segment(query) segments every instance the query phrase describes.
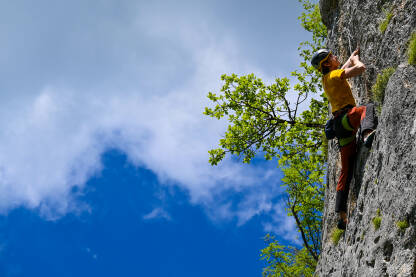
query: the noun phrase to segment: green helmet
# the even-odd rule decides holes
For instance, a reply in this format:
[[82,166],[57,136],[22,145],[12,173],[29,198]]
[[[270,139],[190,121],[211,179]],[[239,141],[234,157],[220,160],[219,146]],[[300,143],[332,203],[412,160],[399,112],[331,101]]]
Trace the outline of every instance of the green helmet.
[[321,71],[322,63],[327,60],[329,56],[332,52],[330,50],[326,49],[321,49],[316,52],[315,52],[313,56],[312,55],[311,63],[314,67],[320,71]]

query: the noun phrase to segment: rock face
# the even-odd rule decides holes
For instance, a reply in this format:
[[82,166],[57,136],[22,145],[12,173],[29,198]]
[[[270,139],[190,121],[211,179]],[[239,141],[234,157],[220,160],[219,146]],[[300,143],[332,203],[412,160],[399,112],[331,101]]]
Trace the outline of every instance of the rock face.
[[[358,105],[373,102],[371,87],[384,68],[393,67],[397,69],[389,79],[386,89],[375,140],[370,151],[360,146],[355,168],[354,177],[350,187],[349,202],[349,223],[346,231],[337,245],[330,239],[338,218],[334,211],[335,199],[335,189],[339,174],[340,164],[338,150],[334,142],[330,142],[328,154],[328,169],[322,239],[322,250],[316,272],[316,276],[416,276],[416,66],[408,64],[407,59],[408,42],[412,32],[416,30],[416,0],[348,0],[321,0],[320,5],[323,21],[328,29],[328,37],[327,46],[334,51],[341,61],[345,61],[358,44],[361,50],[360,58],[366,65],[366,73],[350,81]],[[384,32],[379,31],[379,26],[387,17],[387,12],[391,12],[392,16]],[[377,215],[379,209],[381,220],[380,226],[377,230],[372,221]],[[397,222],[409,223],[407,228],[399,228]]]

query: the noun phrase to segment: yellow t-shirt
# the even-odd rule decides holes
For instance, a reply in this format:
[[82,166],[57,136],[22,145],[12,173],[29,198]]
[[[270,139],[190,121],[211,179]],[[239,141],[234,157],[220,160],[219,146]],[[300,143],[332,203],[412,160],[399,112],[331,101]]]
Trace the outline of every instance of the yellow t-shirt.
[[341,80],[341,75],[344,70],[342,69],[336,69],[338,70],[333,70],[323,76],[323,81],[322,79],[324,89],[332,108],[332,112],[335,112],[339,110],[348,105],[356,106],[355,100],[352,94],[351,88],[349,84],[345,78]]

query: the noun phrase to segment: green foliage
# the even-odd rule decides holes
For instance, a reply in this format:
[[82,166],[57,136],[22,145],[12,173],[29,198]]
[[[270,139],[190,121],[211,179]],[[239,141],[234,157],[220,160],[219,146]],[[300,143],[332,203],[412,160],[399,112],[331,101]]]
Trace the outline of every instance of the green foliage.
[[376,231],[377,230],[380,228],[382,219],[380,211],[380,209],[377,210],[377,215],[372,220],[373,225]]
[[377,76],[376,83],[372,86],[372,90],[373,96],[374,98],[377,103],[377,107],[379,111],[380,112],[382,104],[384,100],[385,90],[388,82],[391,76],[395,71],[395,68],[389,67],[390,68],[386,68]]
[[385,14],[385,18],[381,23],[379,26],[379,29],[381,33],[384,33],[387,28],[388,25],[390,21],[393,16],[393,14],[391,10],[390,11],[386,11]]
[[320,12],[319,5],[310,1],[300,1],[303,5],[304,11],[299,18],[304,29],[312,33],[313,39],[312,37],[313,44],[310,45],[322,46],[323,42],[327,35],[327,31],[326,27],[322,22]]
[[[299,65],[303,72],[294,71],[291,75],[298,79],[298,83],[293,86],[293,90],[297,92],[297,102],[291,105],[287,97],[291,88],[288,78],[276,78],[274,83],[266,86],[261,79],[251,74],[240,77],[234,74],[228,75],[224,74],[220,77],[224,84],[219,95],[209,92],[208,97],[216,106],[212,108],[205,107],[204,114],[219,119],[227,116],[230,124],[224,138],[220,140],[220,148],[210,151],[210,163],[215,166],[229,153],[240,157],[248,164],[258,151],[265,153],[265,158],[269,160],[273,157],[283,158],[282,163],[299,152],[310,151],[314,153],[325,150],[321,146],[325,144],[322,134],[323,127],[327,114],[327,100],[323,94],[319,95],[318,99],[311,99],[310,110],[298,114],[299,106],[314,94],[322,89],[320,76],[309,63],[309,59],[314,51],[321,47],[326,34],[326,27],[322,24],[318,5],[308,0],[301,0],[305,10],[300,18],[304,27],[313,34],[313,42],[303,42],[299,48],[304,61]],[[282,154],[277,154],[281,150]]]
[[338,245],[339,241],[343,235],[345,231],[346,230],[339,229],[336,227],[335,227],[332,232],[331,235],[331,241],[332,241],[334,245]]
[[406,220],[402,220],[404,221],[400,221],[396,222],[397,227],[401,230],[403,231],[405,229],[409,227],[409,222]]
[[[322,92],[321,75],[309,63],[311,56],[317,49],[322,48],[327,32],[321,21],[318,4],[308,0],[300,0],[305,10],[299,18],[303,27],[312,34],[312,41],[303,42],[298,49],[303,60],[298,69],[290,74],[298,80],[292,87],[288,78],[276,78],[272,84],[266,84],[253,74],[238,76],[234,74],[225,74],[220,77],[223,83],[219,93],[207,93],[214,106],[205,108],[204,114],[217,119],[227,118],[229,125],[225,135],[219,141],[219,148],[209,151],[211,165],[216,165],[229,154],[237,157],[245,163],[249,163],[257,155],[261,153],[266,160],[276,159],[285,174],[282,180],[287,193],[286,203],[288,215],[294,217],[303,242],[303,247],[282,246],[272,238],[267,237],[266,242],[270,244],[261,251],[262,259],[266,260],[268,265],[264,270],[263,276],[312,276],[320,253],[324,190],[324,179],[326,164],[327,143],[323,131],[328,112],[328,101]],[[301,111],[301,105],[306,102],[310,103],[308,110]]]
[[266,243],[268,243],[267,247],[261,250],[261,259],[265,261],[267,265],[263,270],[263,277],[272,277],[285,276],[289,277],[308,276],[313,276],[317,262],[312,258],[305,248],[299,249],[292,246],[284,246],[278,243],[273,237],[268,234],[265,238]]
[[408,63],[412,65],[416,65],[416,31],[412,33],[409,43],[408,54]]
[[265,158],[269,160],[273,157],[280,159],[282,165],[287,160],[306,149],[316,156],[322,145],[322,129],[327,114],[325,98],[318,100],[312,99],[310,109],[297,115],[299,106],[307,97],[309,93],[317,91],[314,86],[305,87],[300,85],[293,88],[298,92],[298,102],[291,106],[286,94],[290,91],[289,78],[276,78],[275,83],[270,85],[265,85],[262,80],[251,74],[242,77],[232,74],[220,77],[225,83],[220,91],[224,93],[219,95],[210,92],[207,97],[217,105],[213,108],[205,108],[204,114],[216,118],[227,116],[230,124],[224,138],[220,139],[220,149],[210,150],[210,162],[214,165],[223,159],[227,152],[242,158],[244,163],[249,163],[258,151],[265,153]]

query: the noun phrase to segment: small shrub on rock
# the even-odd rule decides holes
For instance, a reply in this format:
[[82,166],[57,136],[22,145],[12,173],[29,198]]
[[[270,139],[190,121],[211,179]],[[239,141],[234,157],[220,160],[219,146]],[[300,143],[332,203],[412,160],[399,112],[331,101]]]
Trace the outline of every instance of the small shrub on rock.
[[409,227],[409,224],[407,220],[402,220],[404,221],[400,221],[396,222],[397,227],[401,230],[403,231],[405,229]]
[[377,212],[377,216],[372,219],[372,222],[374,226],[375,230],[378,230],[380,227],[382,219],[380,212],[380,209],[378,209]]
[[363,241],[365,236],[365,231],[363,231],[360,237],[360,240]]
[[388,82],[391,76],[395,71],[395,68],[389,67],[390,68],[385,68],[377,77],[376,82],[372,87],[372,91],[374,99],[377,103],[378,103],[377,108],[380,113],[381,109],[381,106],[384,100],[385,90]]
[[331,235],[331,239],[334,245],[338,245],[339,241],[344,233],[344,230],[340,229],[339,229],[336,227],[335,227]]
[[409,64],[414,65],[416,65],[416,31],[412,33],[409,44],[408,55],[408,60]]
[[381,23],[379,26],[379,29],[381,33],[384,33],[385,32],[390,21],[393,16],[393,13],[390,11],[389,11],[385,13],[386,17]]

